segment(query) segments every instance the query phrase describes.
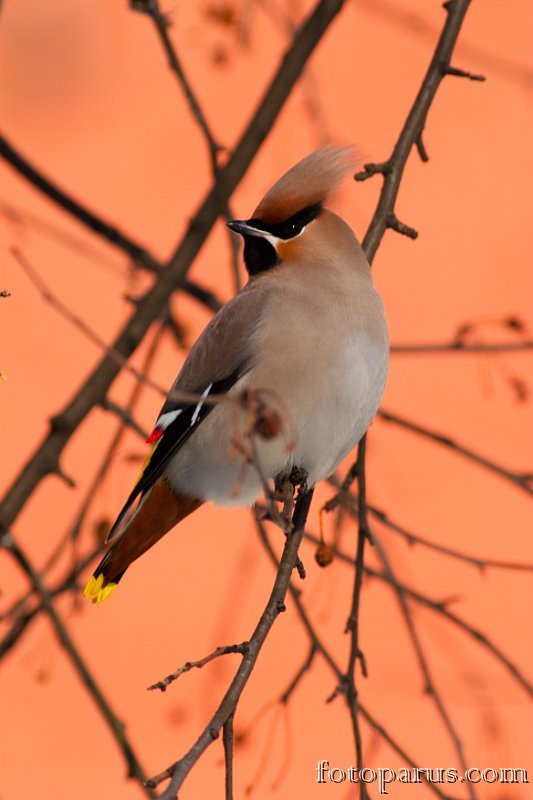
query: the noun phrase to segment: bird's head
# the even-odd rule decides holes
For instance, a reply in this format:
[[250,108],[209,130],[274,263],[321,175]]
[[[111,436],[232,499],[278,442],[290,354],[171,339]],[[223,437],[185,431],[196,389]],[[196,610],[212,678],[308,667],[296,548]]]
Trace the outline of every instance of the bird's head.
[[227,222],[230,229],[242,235],[244,240],[244,259],[247,270],[251,277],[271,269],[284,261],[294,258],[311,244],[319,229],[324,202],[343,179],[356,170],[358,159],[354,147],[333,148],[327,147],[311,154],[295,165],[275,183],[260,202],[250,219]]

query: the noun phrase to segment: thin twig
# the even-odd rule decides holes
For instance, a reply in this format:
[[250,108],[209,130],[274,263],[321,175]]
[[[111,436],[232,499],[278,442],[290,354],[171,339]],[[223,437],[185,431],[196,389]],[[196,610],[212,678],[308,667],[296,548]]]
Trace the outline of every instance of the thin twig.
[[231,713],[223,726],[223,743],[224,751],[225,773],[225,800],[233,800],[233,765],[234,743],[234,731],[233,726],[234,714]]
[[[456,727],[451,718],[445,703],[432,675],[427,657],[415,624],[408,601],[398,586],[395,572],[387,555],[378,538],[374,534],[373,539],[375,550],[382,564],[385,573],[388,577],[394,589],[401,613],[404,619],[409,637],[411,641],[424,683],[424,691],[433,701],[437,711],[452,742],[464,775],[468,767],[463,745]],[[467,782],[467,790],[471,800],[476,800],[477,795],[473,783]]]
[[176,797],[178,791],[192,768],[209,745],[219,736],[219,732],[231,714],[235,712],[239,700],[252,672],[262,646],[279,614],[285,610],[285,599],[292,573],[297,561],[299,546],[302,538],[312,492],[302,484],[296,505],[293,518],[294,530],[287,535],[281,559],[269,600],[248,643],[248,647],[239,667],[216,711],[196,742],[184,756],[161,773],[150,780],[147,784],[153,789],[165,780],[170,778],[170,783],[161,796],[162,800],[171,800]]
[[[96,234],[128,255],[136,265],[155,273],[161,272],[165,265],[158,260],[148,250],[133,239],[95,214],[68,194],[27,160],[4,136],[0,134],[0,156],[23,177],[48,198]],[[214,294],[190,280],[186,280],[180,287],[211,310],[216,311],[221,307],[221,303]]]
[[92,698],[106,721],[110,730],[123,754],[128,766],[128,776],[138,782],[147,797],[154,798],[154,794],[146,784],[146,776],[141,766],[138,758],[126,735],[124,723],[119,720],[104,696],[94,677],[87,667],[85,660],[76,647],[64,623],[61,619],[55,607],[51,596],[37,571],[33,566],[24,552],[9,533],[5,538],[5,543],[14,559],[31,583],[35,591],[39,596],[45,611],[51,622],[60,644],[70,659]]
[[[218,156],[225,148],[217,142],[208,123],[200,102],[186,74],[174,44],[169,34],[170,23],[168,18],[161,12],[158,0],[131,0],[131,7],[135,10],[148,14],[153,21],[169,63],[171,69],[175,75],[190,108],[192,115],[199,127],[206,142],[210,160],[213,179],[216,180],[219,171]],[[235,293],[240,292],[241,284],[239,262],[240,247],[237,240],[230,230],[226,229],[230,255],[230,261]],[[221,213],[228,222],[235,218],[228,201],[226,202]]]
[[[35,592],[33,585],[29,592],[16,600],[9,609],[0,616],[0,620],[12,618],[12,625],[0,641],[0,660],[9,653],[9,652],[19,640],[21,636],[28,627],[41,613],[47,612],[42,600],[27,611],[25,609]],[[82,573],[102,552],[104,546],[98,545],[71,568],[65,577],[58,582],[55,587],[48,587],[47,592],[52,599],[70,592],[79,594],[81,590],[77,583],[77,579]]]
[[[366,662],[359,643],[361,594],[363,577],[365,544],[369,536],[366,502],[366,477],[365,470],[366,434],[359,443],[355,470],[358,483],[358,529],[352,601],[350,613],[346,626],[346,630],[350,635],[350,644],[348,662],[346,672],[341,681],[339,688],[345,695],[350,710],[356,753],[356,764],[360,775],[364,766],[361,733],[359,718],[359,704],[356,675],[356,662],[360,662],[363,676],[367,676]],[[370,796],[366,785],[363,781],[360,785],[361,799],[366,800]]]
[[[488,568],[506,569],[516,571],[533,571],[533,564],[525,562],[517,562],[471,555],[450,547],[432,541],[411,531],[391,519],[388,513],[367,502],[367,509],[369,513],[390,530],[402,536],[409,545],[418,545],[472,565],[482,572]],[[357,510],[357,499],[348,490],[354,479],[355,461],[342,483],[333,475],[328,479],[328,483],[337,490],[336,494],[324,504],[323,510],[330,512],[339,506],[350,509],[354,514]]]
[[441,790],[436,784],[431,781],[427,781],[423,769],[421,770],[414,760],[398,742],[392,736],[370,713],[364,705],[360,703],[360,711],[362,716],[368,723],[381,737],[389,746],[391,749],[399,755],[402,763],[414,769],[419,769],[418,773],[426,783],[427,787],[442,800],[458,800],[457,797],[451,796]]
[[[150,433],[140,425],[135,419],[131,411],[106,397],[102,400],[101,407],[102,409],[113,414],[122,422],[125,427],[132,430],[145,440]],[[136,385],[143,385],[139,381]]]
[[164,678],[147,687],[150,690],[159,690],[163,692],[167,689],[170,684],[176,680],[183,674],[193,669],[201,669],[208,663],[222,656],[237,653],[243,656],[248,652],[249,646],[249,642],[242,642],[244,643],[217,647],[213,652],[198,660],[186,662],[175,671]]
[[300,667],[286,689],[281,695],[279,700],[281,704],[286,705],[293,694],[296,690],[305,674],[309,671],[314,661],[317,651],[315,644],[311,641],[308,654]]
[[[301,590],[291,582],[289,586],[289,592],[298,614],[309,639],[310,644],[322,657],[332,672],[338,686],[344,678],[343,673],[329,649],[323,643],[305,608],[301,598]],[[402,759],[403,763],[415,768],[418,766],[389,732],[374,719],[362,703],[359,703],[359,710],[361,714],[367,721]],[[276,568],[278,567],[278,560],[270,542],[265,527],[260,519],[256,514],[255,521],[259,537],[268,555]],[[452,798],[441,790],[438,785],[430,782],[422,771],[421,776],[431,791],[442,800],[457,800],[457,798]],[[349,562],[353,567],[353,559],[348,557]],[[335,690],[334,696],[343,694]],[[309,538],[307,533],[305,538]]]
[[129,0],[132,10],[147,14],[153,21],[169,63],[170,68],[175,75],[184,93],[194,118],[199,127],[208,146],[214,176],[218,170],[217,156],[224,148],[215,140],[199,101],[188,79],[169,34],[170,22],[160,9],[158,0]]
[[[170,396],[177,401],[188,403],[195,403],[202,399],[201,395],[182,391],[174,390],[170,393],[147,374],[128,363],[127,359],[117,349],[108,346],[104,339],[87,323],[60,300],[54,294],[26,256],[16,247],[11,247],[10,251],[28,277],[39,292],[43,300],[49,304],[76,329],[80,332],[110,359],[114,360],[119,367],[133,376],[137,382],[144,384],[155,391],[164,398]],[[114,404],[105,397],[99,402],[102,408],[115,411]],[[213,395],[202,400],[207,403],[214,402]],[[132,425],[131,419],[127,424]]]
[[405,343],[391,344],[390,352],[395,355],[454,354],[485,354],[505,352],[521,352],[533,350],[533,340],[527,340],[515,342],[502,342],[470,343],[454,340],[449,342],[419,343]]
[[[101,460],[100,465],[89,487],[73,522],[48,557],[40,571],[41,578],[45,577],[49,571],[55,564],[67,545],[72,544],[76,541],[99,489],[114,461],[115,454],[120,446],[126,429],[131,428],[145,439],[147,434],[134,422],[132,413],[141,395],[143,386],[141,382],[135,382],[125,408],[120,410],[112,408],[120,419],[120,423]],[[16,600],[4,614],[0,615],[0,619],[8,617],[14,618],[12,628],[0,643],[0,660],[4,653],[3,642],[8,643],[8,650],[13,646],[28,623],[42,609],[42,605],[29,614],[21,614],[30,599],[31,591]],[[144,357],[141,372],[147,373],[150,369],[162,339],[164,327],[161,323],[156,331]],[[66,580],[66,587],[72,588],[79,573],[87,564],[77,564],[78,569],[71,572]],[[102,548],[98,547],[92,557],[96,557]]]
[[[274,123],[307,61],[329,26],[344,4],[345,0],[320,0],[296,33],[249,124],[224,167],[219,170],[218,177],[191,221],[187,232],[153,285],[137,303],[133,314],[109,348],[127,359],[134,352],[154,320],[167,305],[169,294],[181,285],[190,266],[208,236],[222,208],[242,178]],[[60,456],[71,436],[93,407],[101,402],[122,367],[107,353],[66,406],[53,420],[50,431],[14,479],[0,505],[0,535],[11,526],[41,481],[58,467]]]
[[482,467],[504,478],[528,494],[533,495],[533,473],[519,472],[510,470],[472,450],[451,437],[381,408],[377,416],[384,421],[391,423],[431,440],[472,461]]
[[377,207],[362,243],[363,248],[371,264],[378,247],[387,229],[392,227],[414,237],[415,231],[399,222],[395,214],[395,205],[402,177],[410,152],[419,140],[426,123],[427,116],[437,91],[450,64],[450,60],[467,11],[471,0],[451,0],[444,4],[447,14],[447,19],[440,36],[427,72],[391,155],[387,161],[380,164],[369,164],[356,176],[356,180],[364,180],[376,174],[383,175],[383,183]]
[[[473,625],[467,622],[459,615],[448,608],[450,600],[435,600],[399,581],[393,581],[384,573],[365,564],[364,571],[368,576],[381,581],[391,586],[394,590],[398,589],[407,596],[441,616],[457,627],[488,651],[512,676],[528,695],[533,696],[533,685],[510,658],[485,634]],[[345,553],[337,545],[332,545],[332,549],[335,556],[347,564],[354,566],[354,558]],[[320,537],[306,531],[305,538],[316,544],[320,543]]]
[[373,506],[369,505],[367,510],[386,527],[403,537],[410,546],[415,544],[469,564],[481,571],[490,568],[518,571],[533,571],[533,564],[522,562],[514,562],[470,555],[444,545],[438,544],[408,530],[390,519],[389,515]]

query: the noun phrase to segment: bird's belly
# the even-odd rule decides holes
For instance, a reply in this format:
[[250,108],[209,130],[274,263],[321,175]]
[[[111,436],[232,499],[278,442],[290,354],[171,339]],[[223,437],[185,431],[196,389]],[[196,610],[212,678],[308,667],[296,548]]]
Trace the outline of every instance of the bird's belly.
[[364,434],[376,411],[384,385],[387,363],[386,348],[372,344],[359,333],[356,342],[344,343],[325,353],[314,352],[302,363],[287,351],[275,358],[262,357],[261,368],[252,369],[234,387],[233,393],[240,394],[245,389],[252,389],[255,400],[265,404],[267,423],[280,418],[282,422],[281,434],[267,438],[255,431],[254,406],[246,411],[232,403],[224,403],[215,407],[167,467],[166,476],[175,490],[221,505],[250,506],[262,493],[265,480],[272,479],[281,473],[288,474],[295,465],[308,471],[308,485],[313,485],[331,474]]
[[[222,403],[214,408],[165,469],[165,475],[174,490],[224,506],[251,506],[263,492],[263,482],[283,472],[287,461],[287,455],[282,436],[277,436],[266,440],[255,434],[248,433],[249,420],[238,404]],[[239,381],[239,393],[244,387]]]
[[338,348],[321,375],[314,373],[313,402],[307,405],[305,414],[299,415],[299,435],[293,456],[295,465],[302,466],[308,471],[310,485],[328,477],[361,439],[374,417],[383,391],[387,368],[387,352],[358,336],[357,344],[345,344]]

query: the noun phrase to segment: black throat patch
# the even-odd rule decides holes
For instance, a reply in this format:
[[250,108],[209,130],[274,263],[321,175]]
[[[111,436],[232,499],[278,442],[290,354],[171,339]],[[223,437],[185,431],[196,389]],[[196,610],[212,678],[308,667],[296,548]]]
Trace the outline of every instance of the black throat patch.
[[280,261],[273,245],[269,243],[266,239],[251,235],[244,237],[244,251],[243,255],[246,268],[251,277],[261,272],[270,270]]

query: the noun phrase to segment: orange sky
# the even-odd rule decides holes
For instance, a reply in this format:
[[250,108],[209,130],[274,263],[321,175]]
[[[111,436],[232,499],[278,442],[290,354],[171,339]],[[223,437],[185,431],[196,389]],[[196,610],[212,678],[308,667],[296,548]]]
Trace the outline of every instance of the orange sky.
[[[375,279],[385,302],[393,343],[445,341],[467,320],[484,321],[477,336],[486,341],[513,339],[494,321],[513,314],[533,327],[531,254],[532,12],[529,2],[473,1],[453,63],[489,78],[484,84],[448,78],[429,115],[425,138],[431,161],[409,160],[397,206],[398,218],[420,231],[416,242],[388,233],[375,261]],[[5,1],[0,22],[1,106],[4,134],[62,186],[164,258],[171,252],[210,182],[204,145],[166,63],[149,20],[129,11],[126,3]],[[274,575],[247,513],[205,507],[135,564],[109,603],[97,608],[65,598],[56,603],[75,641],[127,729],[149,775],[161,771],[193,743],[225,690],[238,659],[232,656],[183,677],[164,694],[148,693],[146,687],[184,662],[249,636],[268,596]],[[0,215],[1,285],[13,295],[0,301],[1,428],[3,445],[0,488],[7,487],[45,433],[48,419],[73,395],[101,353],[40,298],[8,250],[18,245],[58,297],[109,341],[131,313],[124,295],[140,293],[149,279],[130,275],[126,259],[58,211],[0,162],[0,201],[32,217],[26,225]],[[358,144],[366,160],[383,160],[390,152],[429,61],[444,16],[440,3],[423,0],[349,2],[315,54],[304,84],[295,91],[231,202],[237,217],[247,216],[275,177],[325,140]],[[106,727],[43,618],[1,665],[0,800],[141,798],[137,785],[124,780],[124,763]],[[369,499],[400,524],[436,542],[487,558],[532,562],[531,498],[514,486],[435,445],[378,420],[369,435]],[[519,376],[531,389],[531,354],[495,356],[393,356],[383,407],[452,436],[511,470],[532,470],[531,399],[519,402],[511,381]],[[323,703],[336,686],[326,666],[318,660],[290,702],[287,723],[274,705],[254,725],[236,754],[236,797],[252,782],[254,798],[355,798],[348,784],[316,786],[315,766],[321,757],[342,768],[355,761],[350,725],[342,702]],[[533,780],[530,713],[525,693],[490,655],[429,610],[412,606],[436,681],[462,737],[470,767],[527,767]],[[237,141],[287,42],[262,4],[246,3],[249,40],[237,44],[234,30],[206,19],[207,2],[172,5],[172,36],[218,140],[230,147]],[[362,640],[370,677],[359,681],[363,702],[422,766],[458,767],[457,758],[428,698],[393,595],[378,581],[364,582]],[[531,574],[477,569],[405,543],[380,525],[375,528],[402,581],[436,599],[455,598],[450,608],[489,636],[526,672],[531,664]],[[43,482],[19,518],[13,532],[39,567],[74,519],[117,422],[99,409],[90,415],[65,451],[61,464],[78,485],[74,492],[52,477]],[[235,729],[245,731],[265,704],[279,697],[305,658],[308,644],[291,607],[275,626],[240,705]],[[349,652],[343,630],[351,598],[352,572],[337,561],[326,571],[315,566],[312,547],[302,551],[308,574],[302,597],[321,634],[343,666]],[[128,433],[84,529],[81,547],[88,550],[97,521],[114,517],[135,477],[145,446]],[[224,226],[217,224],[190,275],[227,299],[233,287]],[[344,186],[334,204],[361,236],[375,207],[380,180]],[[223,796],[222,748],[216,743],[189,777],[180,799]],[[180,294],[172,305],[191,343],[209,319],[206,311]],[[0,552],[0,608],[6,608],[26,585],[10,558]],[[168,387],[184,357],[167,336],[154,364],[154,379]],[[364,725],[367,764],[395,769],[405,764]],[[531,787],[482,785],[480,800],[526,800]],[[145,389],[135,415],[149,429],[160,406],[160,397]],[[427,788],[392,787],[390,797],[420,800],[432,796]],[[124,402],[133,382],[126,376],[112,385],[111,398]],[[355,552],[354,529],[348,525],[341,540],[345,551]],[[296,2],[263,5],[295,10],[310,5]],[[62,233],[62,239],[43,232],[43,223]],[[147,349],[144,343],[133,360],[139,366]],[[316,500],[309,528],[317,530]],[[327,486],[318,492],[319,501],[332,495]],[[63,575],[66,557],[50,579]]]

